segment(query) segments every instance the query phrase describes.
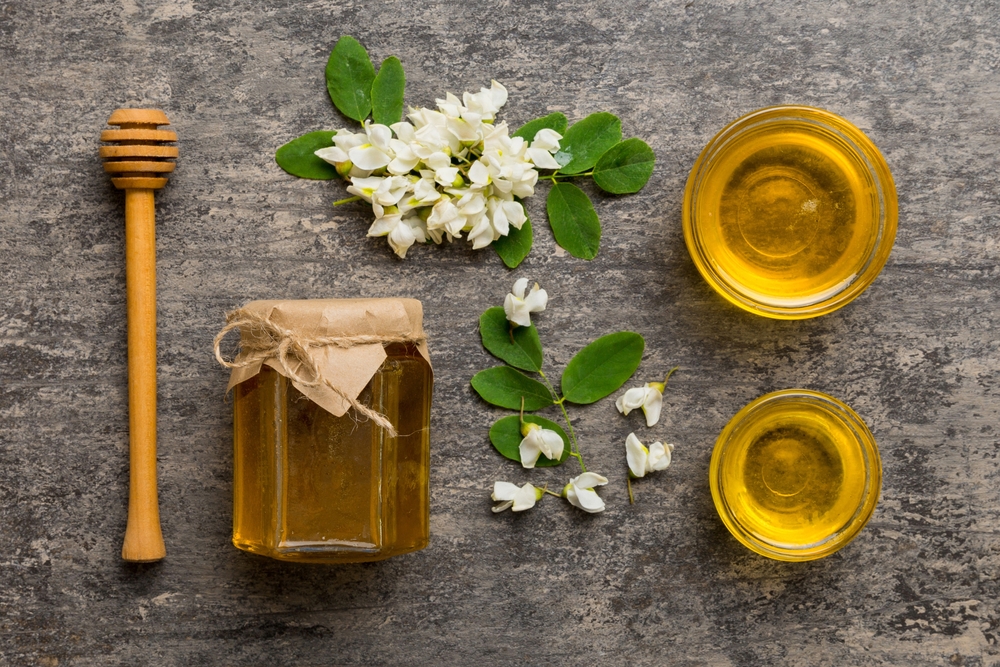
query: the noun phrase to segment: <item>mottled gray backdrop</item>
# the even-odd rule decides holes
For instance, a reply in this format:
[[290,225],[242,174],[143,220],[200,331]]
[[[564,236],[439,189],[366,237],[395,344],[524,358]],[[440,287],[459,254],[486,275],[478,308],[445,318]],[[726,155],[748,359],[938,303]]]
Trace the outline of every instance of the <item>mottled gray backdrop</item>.
[[[1000,497],[1000,356],[998,142],[1000,131],[1000,7],[990,2],[537,1],[463,2],[19,0],[0,2],[0,634],[0,663],[7,665],[838,665],[1000,665]],[[227,310],[254,298],[398,296],[422,299],[435,364],[430,547],[383,563],[328,567],[284,564],[241,553],[231,546],[231,405],[223,399],[227,373],[212,359],[211,341]],[[616,198],[590,191],[605,227],[600,253],[591,263],[564,254],[541,223],[528,261],[510,273],[490,250],[475,253],[463,245],[416,248],[400,262],[382,240],[364,237],[371,215],[361,205],[331,208],[343,185],[293,179],[274,165],[274,149],[306,131],[345,126],[326,96],[322,68],[339,35],[354,34],[377,60],[398,54],[408,75],[407,103],[422,105],[499,79],[511,93],[501,117],[513,125],[559,109],[572,120],[603,109],[620,115],[626,135],[645,138],[659,158],[653,178],[639,195]],[[683,243],[679,215],[686,176],[700,149],[722,125],[747,111],[774,103],[804,103],[830,109],[860,126],[885,153],[899,189],[900,229],[889,263],[870,289],[847,308],[815,320],[782,323],[745,314],[718,298],[697,274]],[[818,563],[782,564],[753,555],[730,537],[715,515],[706,480],[711,448],[721,427],[742,406],[765,391],[809,387],[843,398],[868,422],[881,447],[885,475],[881,501],[868,528],[846,549]],[[478,344],[477,317],[522,276],[541,282],[552,297],[539,325],[554,376],[586,341],[624,327],[644,334],[648,346],[637,380],[650,381],[677,363],[660,426],[647,431],[638,415],[622,419],[609,399],[572,412],[590,467],[610,476],[606,513],[589,517],[551,496],[526,515],[492,515],[488,495],[494,479],[562,485],[571,469],[524,471],[493,453],[487,427],[503,412],[483,405],[469,389],[471,375],[494,363]],[[126,105],[162,107],[180,135],[180,165],[158,196],[160,499],[168,558],[157,565],[124,565],[119,558],[128,495],[123,198],[101,170],[98,135],[112,109]],[[637,484],[637,504],[627,505],[623,438],[631,431],[678,443],[672,468]],[[542,221],[545,185],[528,210]]]

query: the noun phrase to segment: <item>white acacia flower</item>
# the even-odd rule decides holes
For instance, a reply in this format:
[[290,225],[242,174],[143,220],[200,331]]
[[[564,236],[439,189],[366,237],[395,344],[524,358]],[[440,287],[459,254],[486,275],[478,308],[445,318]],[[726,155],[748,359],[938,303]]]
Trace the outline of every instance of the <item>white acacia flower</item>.
[[490,219],[484,211],[480,212],[467,217],[467,223],[465,229],[468,231],[467,238],[473,245],[473,249],[477,250],[488,246],[500,236],[494,228]]
[[366,121],[364,127],[368,142],[354,147],[348,151],[348,156],[354,165],[364,170],[373,170],[385,167],[395,158],[390,146],[392,135],[390,128],[384,125],[371,123]]
[[673,444],[664,444],[658,441],[653,443],[648,449],[638,440],[634,433],[630,433],[626,440],[626,456],[631,476],[638,478],[644,477],[648,473],[665,469],[670,465],[674,448]]
[[389,143],[393,158],[386,167],[389,173],[397,175],[405,175],[414,170],[421,159],[416,155],[409,143],[398,139],[391,139]]
[[494,485],[494,489],[491,496],[494,501],[502,503],[492,508],[494,514],[511,508],[513,512],[519,512],[532,508],[545,492],[529,483],[519,487],[511,483],[497,481]]
[[455,182],[459,178],[459,171],[457,167],[448,166],[435,171],[435,181],[439,184],[445,187],[453,187]]
[[338,173],[342,178],[355,177],[366,177],[370,175],[370,170],[361,169],[352,163],[348,154],[351,149],[367,143],[368,137],[364,132],[358,133],[353,133],[345,129],[339,129],[333,137],[333,146],[320,149],[314,152],[316,156],[335,166]]
[[351,149],[367,143],[368,138],[366,132],[352,132],[346,129],[338,129],[332,139],[334,146],[344,152],[345,155]]
[[608,484],[608,479],[595,473],[588,472],[571,479],[568,484],[564,487],[562,495],[573,505],[589,513],[597,513],[606,509],[603,501],[597,494],[594,487]]
[[465,108],[460,100],[452,93],[448,92],[444,99],[436,99],[436,103],[441,113],[450,118],[460,118],[464,112]]
[[[424,151],[424,155],[421,159],[428,169],[433,172],[437,172],[438,170],[447,168],[451,166],[451,157],[445,151]],[[449,185],[454,179],[448,182]]]
[[477,118],[475,122],[470,122],[464,118],[458,118],[448,117],[447,122],[447,131],[460,142],[467,143],[474,143],[480,141],[483,135],[482,124]]
[[530,293],[525,297],[525,292],[528,282],[527,278],[521,278],[514,283],[511,293],[506,296],[504,306],[506,318],[516,326],[531,326],[530,313],[544,311],[548,299],[547,292],[539,287],[538,283],[535,283]]
[[630,389],[616,400],[615,406],[623,415],[628,415],[630,411],[641,408],[645,414],[647,426],[652,428],[658,421],[662,406],[662,395],[665,388],[665,383],[647,383],[642,387],[637,387]]
[[554,431],[546,429],[535,423],[523,422],[521,429],[523,437],[519,447],[520,459],[523,467],[529,469],[534,468],[539,457],[543,455],[552,460],[558,460],[562,456],[564,449],[564,442],[561,436]]
[[481,189],[486,187],[491,183],[490,172],[482,160],[476,160],[470,168],[468,174],[472,184],[471,187]]
[[416,242],[426,242],[427,236],[423,221],[419,217],[410,215],[405,216],[395,207],[384,208],[377,204],[373,204],[373,209],[376,215],[376,219],[370,228],[367,235],[371,237],[387,236],[390,245],[394,251],[400,258],[404,258],[408,249]]
[[[521,229],[526,221],[527,217],[523,206],[520,202],[514,201],[501,200],[497,198],[493,198],[498,212],[502,212],[508,223],[517,229]],[[496,226],[495,220],[493,225]]]
[[426,159],[433,153],[444,153],[450,156],[459,154],[462,149],[461,142],[447,130],[448,117],[438,112],[426,109],[411,109],[410,119],[416,128],[412,145],[414,152],[422,159]]
[[563,136],[551,128],[543,128],[536,133],[531,143],[532,147],[541,149],[553,154],[559,150],[560,145],[559,143]]
[[527,156],[535,166],[546,169],[559,169],[560,165],[555,160],[553,156],[559,149],[559,141],[563,136],[549,128],[544,128],[537,133],[530,146],[527,150]]
[[534,195],[534,187],[538,180],[538,172],[532,168],[525,168],[520,170],[514,171],[510,180],[513,182],[511,193],[514,196],[522,199]]
[[397,139],[408,144],[412,143],[416,141],[415,128],[412,124],[406,121],[400,121],[389,126],[392,131],[396,135]]
[[523,159],[527,145],[522,137],[510,137],[507,122],[502,122],[492,127],[483,140],[483,154],[493,154],[497,157],[507,159]]
[[[513,223],[504,207],[505,202],[495,197],[491,197],[483,200],[485,204],[485,211],[480,210],[466,217],[472,225],[467,238],[473,243],[473,249],[478,249],[493,242],[501,237],[509,234],[510,227]],[[520,212],[510,208],[511,215],[517,216],[518,212],[523,217],[516,217],[517,223],[516,227],[520,228],[524,221],[522,208]]]
[[381,183],[371,192],[371,200],[373,204],[378,204],[384,207],[397,205],[411,187],[411,184],[407,178],[403,176],[389,176],[381,179]]
[[455,203],[461,212],[463,216],[470,217],[482,213],[486,207],[486,198],[482,193],[468,190],[458,192],[459,196]]
[[493,79],[490,89],[481,88],[479,93],[474,94],[466,92],[463,96],[463,102],[466,109],[470,112],[478,114],[484,120],[493,120],[494,116],[506,102],[508,95],[504,87]]
[[350,177],[351,185],[346,188],[348,192],[360,197],[369,203],[373,203],[373,196],[376,190],[381,186],[384,178],[375,176],[377,177]]
[[527,156],[536,167],[544,169],[558,170],[560,167],[559,163],[555,160],[552,154],[538,148],[530,147],[527,151]]
[[442,195],[440,200],[435,203],[427,220],[428,229],[436,231],[440,230],[446,233],[452,238],[459,238],[466,221],[466,218],[461,213],[458,208],[447,195]]
[[479,249],[487,246],[501,236],[491,224],[491,220],[487,214],[487,200],[481,191],[469,190],[449,190],[453,193],[459,195],[454,202],[465,222],[462,229],[468,232],[467,237],[472,244],[474,249]]
[[495,197],[490,197],[487,201],[487,214],[494,232],[494,239],[508,235],[510,226],[520,229],[527,219],[521,204],[515,201],[505,201]]
[[436,189],[434,180],[431,178],[420,178],[412,176],[408,179],[410,184],[407,190],[412,190],[412,196],[406,198],[405,203],[400,204],[401,210],[408,210],[420,207],[430,206],[437,202],[443,195]]

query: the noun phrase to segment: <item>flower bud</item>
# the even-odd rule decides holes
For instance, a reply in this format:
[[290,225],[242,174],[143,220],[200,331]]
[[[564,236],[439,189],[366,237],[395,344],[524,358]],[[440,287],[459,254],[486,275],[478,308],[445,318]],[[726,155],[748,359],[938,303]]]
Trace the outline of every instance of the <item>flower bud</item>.
[[348,179],[352,170],[354,165],[351,161],[347,160],[342,162],[335,163],[335,169],[340,176],[345,179]]

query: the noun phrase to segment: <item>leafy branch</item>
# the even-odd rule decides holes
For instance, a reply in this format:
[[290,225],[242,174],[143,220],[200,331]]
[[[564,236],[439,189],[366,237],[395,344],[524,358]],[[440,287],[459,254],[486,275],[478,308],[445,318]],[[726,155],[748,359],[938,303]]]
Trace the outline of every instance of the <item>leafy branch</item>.
[[[537,177],[552,183],[545,209],[556,242],[575,257],[589,260],[597,257],[603,228],[592,200],[571,180],[590,177],[599,189],[615,195],[639,192],[652,175],[656,159],[650,147],[639,138],[622,139],[621,120],[609,112],[594,113],[571,125],[563,113],[554,113],[528,122],[510,136],[532,143],[541,130],[551,130],[560,136],[553,163],[560,167]],[[384,59],[377,71],[365,48],[354,37],[342,36],[332,50],[325,69],[326,89],[335,107],[346,117],[363,124],[370,118],[377,125],[388,126],[403,120],[405,76],[401,62],[394,55]],[[314,131],[295,139],[276,150],[276,161],[289,175],[316,180],[349,179],[358,172],[347,159],[332,165],[316,155],[316,151],[332,147],[334,131]],[[398,255],[405,256],[406,248],[416,240],[440,242],[444,234],[427,223],[430,202],[421,202],[424,213],[401,220],[391,219],[392,212],[385,211],[385,221],[369,230],[369,235],[388,235]],[[534,241],[532,224],[523,211],[509,226],[503,222],[490,243],[508,268],[517,267],[529,253]],[[451,156],[465,187],[471,186],[470,169],[485,156],[463,137],[463,151]],[[448,237],[479,228],[471,221],[448,232]],[[387,176],[383,167],[362,172],[377,177]],[[338,204],[359,200],[354,196],[337,201]],[[492,128],[492,116],[481,127]]]
[[[644,348],[644,339],[638,334],[626,331],[604,335],[579,351],[570,361],[562,372],[559,392],[542,369],[544,358],[543,348],[535,325],[510,328],[504,308],[495,307],[487,310],[480,316],[480,332],[483,345],[491,354],[506,364],[481,371],[472,378],[472,388],[487,402],[502,408],[532,412],[555,405],[559,407],[566,426],[566,431],[552,421],[533,415],[513,415],[501,418],[490,428],[490,440],[499,453],[510,460],[521,461],[519,449],[522,439],[521,421],[538,424],[559,434],[565,444],[562,456],[556,461],[542,456],[535,465],[542,467],[559,465],[571,456],[577,459],[583,473],[587,470],[566,406],[570,404],[584,405],[594,403],[619,389],[634,373],[640,364]],[[528,376],[523,371],[537,375],[538,379]]]

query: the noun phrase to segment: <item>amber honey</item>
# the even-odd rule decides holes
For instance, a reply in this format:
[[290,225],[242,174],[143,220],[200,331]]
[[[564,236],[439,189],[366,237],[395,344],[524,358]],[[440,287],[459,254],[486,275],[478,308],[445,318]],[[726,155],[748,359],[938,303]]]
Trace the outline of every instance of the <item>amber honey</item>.
[[351,412],[338,418],[301,394],[288,379],[265,365],[257,375],[235,386],[234,413],[234,496],[233,543],[241,549],[283,560],[314,562],[356,562],[377,560],[421,549],[429,542],[429,430],[432,378],[430,366],[413,345],[387,344],[387,358],[358,399],[387,417],[399,434],[395,437]]
[[892,177],[880,153],[871,141],[848,121],[826,111],[804,107],[775,107],[748,114],[721,131],[704,150],[692,170],[685,195],[684,214],[685,238],[694,261],[707,281],[728,300],[752,312],[778,318],[794,319],[819,315],[844,305],[863,291],[881,270],[891,249],[896,227],[896,197]]
[[721,433],[713,452],[710,476],[713,498],[722,519],[736,538],[756,552],[781,560],[808,560],[828,555],[850,541],[867,521],[875,507],[880,487],[881,471],[876,443],[861,419],[848,406],[824,394],[802,390],[790,390],[764,395],[739,412]]

